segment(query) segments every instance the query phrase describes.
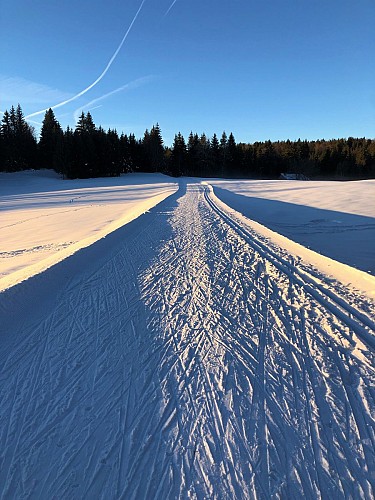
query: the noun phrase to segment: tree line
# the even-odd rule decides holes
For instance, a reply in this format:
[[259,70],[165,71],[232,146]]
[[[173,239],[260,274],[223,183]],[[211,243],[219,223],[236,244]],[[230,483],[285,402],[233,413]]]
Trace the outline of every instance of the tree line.
[[67,178],[83,178],[103,176],[115,176],[129,172],[160,172],[175,176],[273,178],[278,178],[282,172],[294,173],[312,178],[375,178],[375,139],[355,138],[309,141],[305,140],[245,143],[237,143],[232,133],[209,137],[204,134],[190,133],[186,140],[180,132],[176,134],[171,147],[165,147],[158,123],[145,132],[142,138],[136,138],[134,134],[119,134],[113,129],[104,130],[101,126],[96,126],[90,113],[81,113],[74,130],[69,127],[64,131],[56,118],[52,109],[46,110],[38,141],[33,127],[27,123],[20,104],[3,113],[0,128],[0,171],[17,171],[25,169],[51,168]]

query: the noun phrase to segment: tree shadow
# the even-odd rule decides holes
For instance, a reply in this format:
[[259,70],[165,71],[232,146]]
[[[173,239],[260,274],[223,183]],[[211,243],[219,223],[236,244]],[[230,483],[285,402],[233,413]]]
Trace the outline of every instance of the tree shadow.
[[375,275],[375,218],[323,209],[274,200],[265,199],[256,197],[240,195],[219,187],[214,187],[214,192],[223,202],[250,219],[262,224],[276,232],[319,253],[338,261]]

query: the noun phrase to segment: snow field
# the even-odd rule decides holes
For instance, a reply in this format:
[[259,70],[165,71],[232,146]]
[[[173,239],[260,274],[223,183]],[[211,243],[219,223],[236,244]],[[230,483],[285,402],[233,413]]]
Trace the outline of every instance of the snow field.
[[[181,181],[179,191],[134,221],[42,273],[0,294],[1,337],[0,364],[0,496],[34,498],[286,498],[370,498],[374,496],[375,445],[374,352],[373,346],[374,304],[354,291],[325,278],[306,262],[300,261],[253,230],[241,216],[220,202],[205,184]],[[37,298],[32,308],[24,307],[31,296]]]
[[0,209],[1,213],[0,232],[0,290],[3,290],[41,272],[72,254],[81,248],[86,247],[137,217],[177,190],[177,183],[160,174],[128,174],[119,178],[76,180],[62,180],[53,171],[23,171],[13,174],[0,174]]
[[298,181],[210,180],[210,184],[214,186],[215,194],[225,203],[251,220],[255,221],[289,239],[332,259],[371,274],[375,276],[375,180],[346,182]]

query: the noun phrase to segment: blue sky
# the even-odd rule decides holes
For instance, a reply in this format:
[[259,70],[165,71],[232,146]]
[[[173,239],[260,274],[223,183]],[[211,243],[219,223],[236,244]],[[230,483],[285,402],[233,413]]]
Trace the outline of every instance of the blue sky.
[[[0,0],[0,107],[2,111],[19,102],[27,116],[70,99],[89,87],[105,72],[104,76],[87,92],[54,111],[63,127],[75,125],[75,119],[80,112],[91,110],[95,124],[142,136],[145,129],[159,121],[165,141],[168,145],[179,130],[186,136],[191,130],[209,135],[232,131],[237,141],[252,142],[259,140],[308,139],[343,137],[375,137],[375,0],[233,0],[229,2],[206,0],[171,0],[146,0],[127,37],[109,68],[105,70],[141,5],[141,0],[74,0]],[[29,117],[37,128],[43,117],[43,113]]]

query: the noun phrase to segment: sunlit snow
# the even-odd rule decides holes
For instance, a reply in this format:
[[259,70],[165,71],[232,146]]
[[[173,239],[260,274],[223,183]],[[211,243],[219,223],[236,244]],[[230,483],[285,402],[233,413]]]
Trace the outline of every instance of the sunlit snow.
[[1,212],[0,235],[0,290],[38,273],[80,249],[89,245],[137,217],[161,201],[177,189],[177,183],[170,178],[157,174],[131,174],[118,178],[105,178],[81,180],[63,180],[52,170],[18,172],[13,174],[0,173],[0,208]]
[[[64,181],[47,172],[1,174],[2,232],[2,263],[8,262],[3,280],[8,280],[8,288],[0,292],[0,498],[101,498],[105,499],[150,498],[373,498],[375,461],[375,369],[375,306],[372,294],[375,277],[322,256],[250,219],[245,203],[252,191],[247,182],[236,182],[236,189],[247,192],[240,204],[226,182],[194,179],[173,179],[159,175],[129,175],[115,179]],[[283,197],[281,186],[293,190],[293,184],[281,184],[277,196]],[[305,205],[313,204],[314,184]],[[293,200],[296,215],[301,205]]]

